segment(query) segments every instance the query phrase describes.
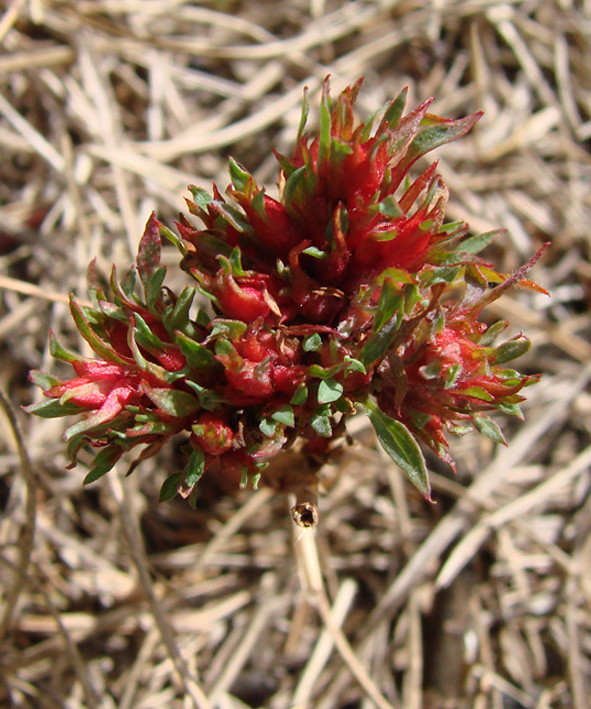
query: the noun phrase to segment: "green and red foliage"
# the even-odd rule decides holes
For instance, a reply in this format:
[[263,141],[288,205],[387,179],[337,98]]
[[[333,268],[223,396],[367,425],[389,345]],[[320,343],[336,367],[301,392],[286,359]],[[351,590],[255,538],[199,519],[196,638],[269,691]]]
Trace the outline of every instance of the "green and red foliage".
[[[434,164],[412,179],[409,172],[418,159],[435,148],[465,135],[480,117],[480,112],[455,121],[428,114],[429,100],[404,116],[405,91],[367,122],[357,123],[353,111],[361,80],[332,101],[327,80],[322,93],[318,135],[305,133],[308,106],[305,100],[296,146],[290,159],[278,154],[280,200],[271,199],[242,166],[230,160],[231,183],[224,194],[190,187],[189,212],[203,223],[197,227],[183,215],[177,225],[179,236],[151,216],[141,241],[136,265],[120,281],[113,270],[108,295],[95,282],[93,267],[89,270],[92,307],[71,306],[76,326],[99,359],[86,359],[62,348],[52,336],[52,356],[71,364],[77,376],[64,382],[36,371],[30,374],[49,400],[28,410],[41,416],[81,415],[65,434],[72,466],[81,447],[87,444],[99,449],[86,481],[94,481],[113,467],[123,453],[141,444],[145,447],[134,464],[156,453],[173,434],[188,431],[187,467],[166,479],[161,495],[164,500],[177,492],[190,499],[203,472],[240,472],[243,485],[256,481],[272,456],[297,443],[309,455],[328,452],[342,437],[347,419],[363,406],[384,448],[428,499],[431,490],[419,441],[453,466],[445,436],[473,428],[502,444],[503,434],[487,413],[497,410],[520,416],[521,389],[537,380],[503,366],[526,351],[530,343],[521,335],[495,346],[494,341],[508,323],[487,326],[479,318],[485,306],[515,284],[540,289],[523,278],[538,255],[511,277],[498,273],[478,254],[497,233],[469,237],[464,222],[444,223],[448,191]],[[167,270],[160,265],[161,237],[176,245],[190,283],[177,295],[163,285]],[[192,306],[198,291],[211,301],[210,313]]]

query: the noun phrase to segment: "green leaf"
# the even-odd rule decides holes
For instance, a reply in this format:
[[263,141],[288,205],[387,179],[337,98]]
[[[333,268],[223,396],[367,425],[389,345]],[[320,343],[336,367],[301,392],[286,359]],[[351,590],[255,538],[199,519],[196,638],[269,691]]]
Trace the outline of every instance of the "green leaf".
[[140,346],[144,347],[147,349],[160,350],[164,349],[164,345],[160,339],[155,335],[142,317],[137,313],[134,314],[135,324],[135,332],[136,340]]
[[520,338],[503,343],[495,349],[494,359],[493,361],[494,365],[498,365],[503,364],[519,357],[526,353],[531,348],[531,342],[525,338]]
[[237,245],[232,251],[230,255],[229,260],[232,270],[233,275],[240,277],[246,275],[242,265],[241,258],[241,250]]
[[271,413],[271,419],[278,422],[290,427],[293,427],[295,423],[295,419],[293,410],[291,406],[284,404],[279,407],[272,415]]
[[[436,123],[426,128],[414,138],[409,148],[405,162],[409,162],[408,157],[414,162],[415,159],[445,144],[453,141],[465,135],[477,121],[483,113],[479,112],[461,119],[455,120],[449,120],[438,118]],[[430,121],[435,119],[429,116],[428,120]]]
[[191,286],[185,286],[181,292],[173,308],[168,324],[172,331],[177,330],[188,336],[194,333],[195,329],[189,318],[190,309],[195,295],[196,289]]
[[317,158],[317,164],[319,170],[324,162],[330,159],[331,137],[331,116],[330,99],[328,93],[328,87],[326,83],[322,92],[322,98],[320,108],[320,119],[319,138]]
[[330,378],[321,381],[318,388],[317,400],[319,404],[326,404],[338,400],[343,395],[343,385],[335,380],[334,378]]
[[506,414],[515,416],[521,420],[523,420],[524,416],[522,411],[518,404],[514,403],[507,403],[503,402],[498,404],[499,410]]
[[199,401],[190,393],[179,390],[163,388],[151,388],[146,390],[146,394],[155,405],[163,412],[173,417],[182,418],[192,415],[200,409]]
[[456,384],[463,371],[463,365],[459,363],[455,363],[457,364],[450,365],[446,373],[444,387],[446,389],[452,389]]
[[207,328],[211,322],[211,318],[204,309],[198,309],[196,316],[196,323],[202,327]]
[[353,372],[358,372],[362,374],[366,374],[368,372],[362,362],[349,356],[350,355],[344,355],[343,362],[347,364],[344,370],[346,376]]
[[403,298],[399,288],[390,277],[384,279],[377,309],[373,322],[372,329],[373,332],[379,332],[390,319],[396,314],[401,320],[403,309]]
[[386,217],[391,219],[396,218],[403,216],[403,211],[395,198],[391,195],[387,195],[378,205],[380,214]]
[[70,402],[60,403],[59,399],[52,399],[39,403],[30,405],[23,407],[25,412],[45,418],[53,418],[79,414],[86,409]]
[[277,429],[277,421],[274,421],[268,418],[263,418],[259,424],[259,428],[264,435],[270,438],[274,436]]
[[223,397],[215,391],[209,390],[202,387],[195,382],[187,379],[185,383],[196,392],[200,404],[202,408],[208,411],[214,411],[218,409],[220,404],[223,400]]
[[250,233],[253,229],[242,212],[233,206],[221,201],[216,200],[211,203],[211,205],[220,216],[240,233]]
[[167,477],[162,484],[159,495],[159,502],[165,502],[175,497],[178,491],[182,478],[182,472],[177,472]]
[[248,468],[245,466],[243,466],[242,469],[241,479],[239,485],[240,489],[244,489],[247,487],[248,483]]
[[160,264],[161,246],[159,223],[153,211],[146,224],[144,232],[139,244],[136,262],[139,275],[145,287]]
[[232,320],[228,319],[216,318],[212,323],[211,330],[207,340],[213,339],[221,335],[226,337],[231,340],[239,340],[246,331],[247,327],[246,323],[238,320]]
[[425,276],[421,279],[426,287],[430,287],[440,282],[451,283],[457,278],[460,268],[456,266],[455,267],[443,266],[435,268],[431,271],[425,272]]
[[308,388],[303,382],[299,384],[290,401],[291,404],[295,406],[300,406],[306,403],[308,396]]
[[428,380],[438,378],[442,370],[442,363],[440,359],[436,358],[427,365],[421,366],[419,369],[421,376]]
[[212,196],[208,192],[202,188],[199,188],[193,185],[189,185],[189,190],[197,207],[201,209],[206,211],[208,206],[213,200]]
[[507,328],[509,324],[507,321],[499,320],[487,328],[487,329],[481,337],[479,343],[482,346],[488,346],[492,344],[498,335],[502,332]]
[[99,479],[112,469],[123,453],[123,450],[118,446],[116,447],[112,445],[98,452],[94,459],[92,468],[85,478],[82,485],[86,485]]
[[227,357],[232,363],[240,364],[242,360],[233,344],[229,340],[225,338],[219,338],[215,344],[215,350],[216,356],[220,356]]
[[147,283],[145,281],[146,297],[148,308],[151,312],[154,312],[154,307],[157,301],[161,300],[161,290],[168,269],[164,266],[163,267],[157,268],[151,275]]
[[302,342],[302,346],[303,350],[307,352],[316,351],[322,346],[322,339],[319,333],[315,333],[305,337]]
[[62,383],[61,380],[53,375],[37,370],[31,370],[29,373],[29,380],[39,387],[44,391],[46,391]]
[[159,365],[146,359],[143,355],[136,340],[135,334],[135,330],[131,329],[128,333],[128,343],[132,353],[134,361],[141,370],[148,372],[158,380],[162,382],[171,383],[184,376],[182,372],[170,372]]
[[188,337],[184,333],[176,332],[176,341],[187,360],[187,364],[191,367],[197,369],[206,369],[216,365],[216,360],[214,354],[206,347],[193,339]]
[[383,413],[374,403],[368,400],[366,404],[369,417],[381,445],[389,456],[401,469],[409,479],[427,500],[431,501],[430,486],[425,460],[417,442],[405,425]]
[[458,246],[458,250],[473,254],[477,254],[487,246],[498,236],[504,232],[504,230],[495,230],[478,235],[476,235],[465,240]]
[[70,308],[73,319],[77,328],[81,335],[96,353],[105,360],[117,364],[125,365],[129,363],[127,359],[121,356],[109,345],[101,339],[91,327],[81,308],[71,295],[70,302]]
[[338,363],[326,368],[315,364],[310,366],[308,372],[309,376],[312,377],[322,379],[327,379],[340,371],[344,368],[344,363]]
[[287,179],[283,192],[283,202],[287,208],[290,208],[294,202],[298,201],[298,198],[301,194],[302,188],[302,184],[306,175],[306,166],[302,166],[293,172]]
[[401,117],[405,107],[408,90],[406,86],[395,99],[389,105],[384,115],[384,121],[390,129],[395,129]]
[[63,347],[51,329],[49,332],[49,351],[52,357],[61,361],[68,362],[75,362],[82,361],[84,358],[77,354]]
[[179,251],[182,255],[186,255],[187,251],[182,241],[178,235],[169,228],[162,224],[160,224],[159,227],[160,236],[165,238],[175,246]]
[[317,413],[313,413],[310,417],[309,421],[312,428],[318,434],[323,437],[328,438],[332,435],[332,429],[330,420],[329,416],[322,414]]
[[485,390],[481,387],[475,386],[470,386],[465,388],[460,389],[459,392],[464,396],[468,396],[489,402],[491,402],[495,399]]
[[402,312],[396,314],[383,326],[379,332],[372,332],[362,349],[360,353],[359,358],[363,365],[367,368],[372,364],[383,357],[390,345],[396,331],[397,331],[402,320]]
[[265,193],[264,189],[260,189],[253,197],[251,201],[251,206],[254,211],[259,218],[265,222],[269,221],[268,215],[266,210],[265,201]]
[[314,246],[310,246],[302,251],[302,253],[313,257],[317,259],[322,260],[328,258],[328,254],[320,249]]
[[388,242],[394,240],[398,234],[398,230],[395,228],[390,229],[392,230],[379,232],[374,238],[376,242]]
[[299,142],[299,140],[303,134],[309,113],[310,107],[308,93],[308,89],[307,86],[304,90],[303,95],[302,108],[299,126],[298,129],[297,138]]
[[499,426],[490,417],[483,415],[473,416],[473,422],[477,430],[482,434],[493,440],[493,441],[507,446],[507,443]]
[[200,449],[194,449],[190,456],[189,461],[184,471],[181,489],[180,491],[183,497],[186,497],[201,478],[204,472],[205,466],[205,457],[203,451]]
[[230,157],[229,162],[229,170],[232,182],[237,192],[245,193],[249,184],[253,182],[252,176],[238,163],[234,159]]
[[[132,298],[135,292],[137,271],[135,267],[131,266],[124,275],[120,282],[120,287],[124,294],[128,298]],[[113,269],[115,268],[113,265]]]

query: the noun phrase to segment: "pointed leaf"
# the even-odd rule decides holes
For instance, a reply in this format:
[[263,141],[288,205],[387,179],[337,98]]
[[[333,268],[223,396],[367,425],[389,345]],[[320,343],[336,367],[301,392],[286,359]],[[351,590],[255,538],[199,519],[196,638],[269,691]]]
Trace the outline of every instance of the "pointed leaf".
[[178,298],[171,313],[169,323],[171,331],[180,330],[184,335],[189,336],[194,333],[195,328],[190,321],[189,313],[197,290],[191,286],[185,286]]
[[167,268],[164,266],[156,269],[151,275],[149,279],[145,284],[146,292],[146,299],[149,310],[156,315],[155,304],[159,301],[161,301],[162,295],[162,286],[167,273]]
[[121,447],[112,445],[100,451],[95,457],[93,462],[93,466],[84,479],[83,485],[89,484],[104,476],[106,473],[110,471],[121,457],[123,453],[123,449]]
[[377,310],[373,321],[372,330],[378,333],[390,319],[395,315],[402,316],[403,308],[403,299],[400,290],[390,277],[384,279]]
[[463,118],[456,120],[450,120],[437,117],[427,114],[426,119],[433,123],[417,135],[412,142],[409,148],[406,159],[411,158],[413,162],[419,157],[424,155],[430,151],[464,136],[482,116],[484,112],[480,111]]
[[328,438],[332,435],[332,429],[330,419],[328,416],[321,414],[315,413],[309,418],[310,425],[314,431],[323,437]]
[[490,417],[483,415],[477,415],[479,416],[474,416],[473,421],[476,428],[480,433],[486,436],[495,442],[500,444],[507,445],[507,443],[499,426]]
[[188,188],[190,192],[197,207],[201,209],[206,211],[208,206],[213,200],[212,196],[208,192],[202,188],[197,187],[193,185],[189,185]]
[[369,417],[380,443],[386,452],[427,500],[431,500],[429,479],[424,458],[417,441],[403,423],[386,415],[373,402],[367,401],[366,405]]
[[52,357],[61,361],[73,363],[74,362],[83,361],[85,358],[63,347],[58,340],[52,330],[49,330],[49,351]]
[[506,231],[502,229],[492,231],[473,236],[461,242],[458,248],[461,251],[473,254],[477,254],[487,246],[494,241],[495,238]]
[[232,182],[236,191],[242,193],[248,192],[247,188],[255,181],[251,174],[247,171],[238,163],[234,159],[230,157],[229,162],[229,170]]
[[146,224],[144,232],[139,244],[137,258],[136,262],[139,276],[146,287],[152,275],[158,267],[160,262],[161,246],[160,232],[159,228],[160,224],[156,218],[155,212],[152,212]]
[[147,388],[145,392],[152,402],[162,411],[170,416],[177,418],[183,418],[191,415],[195,413],[200,409],[200,405],[196,398],[191,394],[180,390],[161,388]]
[[331,111],[328,81],[325,81],[322,92],[322,97],[320,107],[320,123],[317,162],[317,169],[320,170],[325,161],[330,160],[331,136]]
[[160,339],[154,334],[144,319],[137,312],[134,316],[135,324],[135,334],[137,343],[141,346],[149,350],[151,349],[156,351],[164,349],[164,345]]
[[169,228],[162,224],[159,224],[159,228],[160,236],[165,238],[176,247],[183,256],[186,255],[187,250],[178,235]]
[[31,370],[29,373],[29,380],[45,391],[46,391],[62,383],[60,379],[48,373],[42,372],[38,370]]
[[249,233],[252,231],[252,227],[248,222],[244,214],[236,208],[224,202],[216,200],[211,203],[212,207],[220,216],[240,233]]
[[385,112],[383,120],[391,130],[395,129],[403,113],[408,92],[408,87],[405,87],[400,93],[389,105]]
[[196,369],[205,369],[214,366],[216,362],[214,354],[203,345],[180,332],[176,332],[176,339],[181,351],[186,358],[189,366]]
[[271,415],[271,419],[278,422],[283,424],[289,427],[293,427],[295,423],[295,419],[293,410],[291,406],[286,404],[281,406]]
[[321,381],[318,388],[317,400],[319,404],[326,404],[338,400],[343,395],[343,385],[335,380],[334,378],[330,378]]
[[73,403],[67,402],[62,404],[58,399],[54,399],[23,407],[25,412],[45,418],[53,418],[79,414],[85,410]]
[[305,337],[302,342],[302,347],[304,351],[308,352],[313,351],[317,351],[322,345],[322,339],[319,333],[315,333]]
[[201,478],[205,469],[205,457],[203,451],[200,449],[194,449],[190,456],[189,461],[183,473],[183,479],[179,491],[182,497],[186,498]]
[[302,166],[294,171],[288,178],[283,189],[282,201],[286,208],[291,209],[293,204],[302,198],[302,185],[306,176],[306,166]]
[[159,495],[159,502],[165,502],[175,497],[178,491],[179,486],[181,482],[182,476],[182,472],[177,472],[167,477],[162,484]]
[[[372,364],[382,358],[388,349],[399,326],[402,321],[402,311],[395,313],[387,323],[381,328],[379,332],[372,332],[362,349],[359,356],[359,359],[366,369]],[[401,297],[401,303],[403,302]]]
[[521,356],[529,350],[531,346],[531,342],[527,339],[521,336],[519,339],[510,340],[502,344],[495,349],[493,364],[498,365],[503,364]]
[[302,110],[297,135],[297,141],[302,137],[309,113],[310,107],[309,102],[308,91],[309,93],[308,87],[305,87],[303,93]]
[[268,437],[274,437],[277,427],[277,421],[274,421],[268,418],[263,418],[259,424],[259,428],[264,435]]
[[302,382],[298,387],[291,398],[290,403],[295,406],[299,406],[303,405],[307,401],[308,395],[308,389],[306,385]]
[[125,365],[130,363],[128,359],[120,355],[109,345],[101,339],[91,327],[81,308],[75,301],[72,295],[70,301],[70,308],[73,319],[77,328],[81,335],[95,352],[105,360],[117,364]]

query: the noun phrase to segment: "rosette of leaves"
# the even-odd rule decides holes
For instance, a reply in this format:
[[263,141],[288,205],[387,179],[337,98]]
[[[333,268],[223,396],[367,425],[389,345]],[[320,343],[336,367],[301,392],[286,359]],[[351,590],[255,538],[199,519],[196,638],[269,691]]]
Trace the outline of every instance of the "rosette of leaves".
[[[52,337],[52,355],[72,364],[77,376],[64,382],[34,371],[32,377],[50,400],[28,410],[46,416],[81,414],[81,419],[65,432],[72,463],[84,443],[100,448],[86,481],[106,473],[126,450],[145,444],[136,462],[157,452],[167,439],[183,430],[189,434],[186,469],[173,472],[163,485],[162,498],[178,492],[193,499],[196,482],[205,471],[238,473],[244,486],[251,478],[255,485],[271,457],[294,445],[319,466],[342,440],[347,419],[359,409],[366,412],[384,449],[428,499],[431,493],[420,442],[453,466],[445,435],[474,429],[502,444],[505,439],[488,412],[497,410],[520,416],[521,389],[537,380],[503,366],[530,347],[523,335],[497,345],[493,344],[508,323],[485,324],[479,319],[484,307],[514,285],[542,289],[524,278],[540,253],[513,275],[500,274],[478,254],[497,233],[469,237],[464,222],[445,223],[447,191],[434,163],[411,179],[409,172],[419,158],[438,146],[463,136],[480,117],[480,112],[456,121],[428,114],[429,100],[404,116],[405,91],[366,122],[356,122],[353,107],[362,82],[346,89],[333,101],[326,81],[321,95],[319,133],[307,134],[308,103],[305,99],[295,150],[290,159],[278,154],[280,199],[272,199],[243,166],[230,159],[231,182],[224,195],[190,187],[189,213],[203,222],[199,226],[183,215],[177,224],[179,236],[151,216],[141,241],[137,263],[120,282],[113,271],[108,295],[91,280],[92,309],[72,303],[74,322],[99,359],[87,360],[63,349]],[[175,244],[190,282],[178,296],[164,286],[165,270],[160,264],[161,237]],[[209,312],[191,309],[197,292],[211,301]],[[136,271],[143,291],[139,296],[135,282]]]

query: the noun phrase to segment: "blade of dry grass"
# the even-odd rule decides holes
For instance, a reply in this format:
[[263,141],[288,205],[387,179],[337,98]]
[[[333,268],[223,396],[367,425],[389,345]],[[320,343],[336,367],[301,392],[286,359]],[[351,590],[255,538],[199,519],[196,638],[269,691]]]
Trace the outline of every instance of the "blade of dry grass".
[[[36,491],[37,487],[35,475],[11,404],[4,392],[0,390],[0,407],[13,439],[20,460],[20,470],[24,484],[24,490],[23,519],[18,537],[17,547],[19,555],[19,560],[16,566],[12,586],[7,590],[0,620],[0,644],[8,632],[19,596],[23,589],[28,567],[30,563],[35,539],[36,515]],[[18,483],[13,489],[15,494],[18,494],[19,487]]]
[[150,609],[174,667],[178,674],[185,692],[197,709],[211,709],[210,704],[196,679],[190,676],[186,662],[178,647],[173,630],[163,610],[154,590],[150,577],[145,552],[138,529],[126,502],[123,486],[117,475],[111,475],[109,479],[111,492],[118,506],[123,528],[127,538],[134,563],[137,569],[142,588],[148,600]]

